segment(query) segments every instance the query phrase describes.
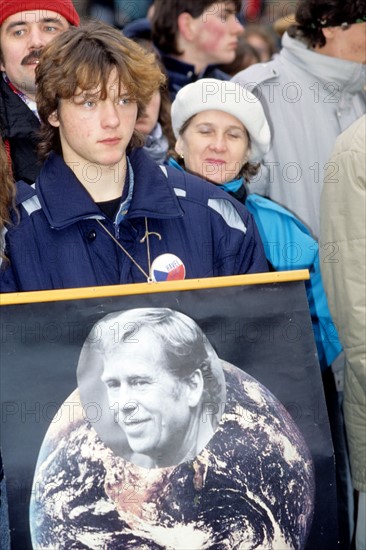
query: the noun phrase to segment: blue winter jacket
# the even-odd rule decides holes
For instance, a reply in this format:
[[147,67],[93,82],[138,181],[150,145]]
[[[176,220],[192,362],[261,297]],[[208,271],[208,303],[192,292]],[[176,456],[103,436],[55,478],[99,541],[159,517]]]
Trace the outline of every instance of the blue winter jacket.
[[319,246],[303,223],[294,216],[290,211],[273,201],[256,194],[249,194],[245,202],[246,207],[253,215],[262,239],[265,248],[266,256],[276,270],[309,269],[310,279],[305,282],[306,290],[320,365],[323,370],[333,362],[342,350],[336,327],[332,319],[322,281],[319,260]]
[[97,222],[101,221],[143,269],[149,272],[146,241],[141,242],[145,233],[145,216],[148,221],[148,231],[161,235],[149,235],[151,260],[164,253],[176,254],[185,264],[187,279],[222,276],[267,271],[267,264],[262,243],[252,217],[245,207],[220,190],[192,175],[167,167],[165,172],[141,150],[137,149],[129,155],[130,166],[129,175],[133,185],[132,199],[126,214],[122,204],[114,220],[107,218],[61,158],[53,153],[43,166],[34,188],[19,181],[17,198],[20,221],[15,217],[5,236],[6,253],[11,262],[1,271],[0,292],[25,291],[146,282],[146,278]]

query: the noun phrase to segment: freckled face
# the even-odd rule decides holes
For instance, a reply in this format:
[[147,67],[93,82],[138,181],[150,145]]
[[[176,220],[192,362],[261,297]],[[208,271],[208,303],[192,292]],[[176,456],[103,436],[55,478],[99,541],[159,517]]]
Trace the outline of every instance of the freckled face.
[[199,52],[203,53],[208,64],[231,63],[234,59],[239,36],[245,31],[236,17],[235,6],[230,2],[217,2],[208,7],[201,16],[193,20],[193,28],[195,39],[196,48]]
[[235,179],[247,159],[249,144],[247,132],[242,123],[235,117],[223,111],[209,110],[200,113],[193,117],[187,128],[178,139],[175,148],[178,154],[183,154],[186,169],[216,184],[222,184]]
[[111,72],[107,85],[108,95],[104,100],[100,99],[98,90],[76,90],[76,95],[69,99],[62,99],[57,113],[52,114],[49,118],[50,124],[59,128],[63,157],[66,163],[70,165],[84,166],[90,163],[109,167],[118,164],[126,155],[126,149],[133,133],[137,115],[137,104],[129,98],[127,91],[123,87],[119,89],[116,69]]

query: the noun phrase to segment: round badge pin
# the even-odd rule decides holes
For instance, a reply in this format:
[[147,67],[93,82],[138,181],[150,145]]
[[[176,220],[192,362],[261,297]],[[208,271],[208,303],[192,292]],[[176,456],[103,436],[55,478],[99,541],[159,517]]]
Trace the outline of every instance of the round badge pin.
[[160,255],[152,262],[151,269],[151,277],[154,282],[170,281],[177,280],[185,280],[185,267],[183,263],[180,258],[173,254],[169,253],[164,254]]

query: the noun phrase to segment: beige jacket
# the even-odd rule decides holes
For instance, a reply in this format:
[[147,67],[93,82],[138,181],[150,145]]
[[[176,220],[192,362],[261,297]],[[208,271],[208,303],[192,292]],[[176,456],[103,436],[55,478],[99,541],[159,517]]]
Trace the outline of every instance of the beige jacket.
[[321,200],[321,244],[320,248],[322,276],[330,310],[338,330],[340,339],[345,351],[346,360],[345,373],[344,407],[347,435],[349,444],[352,476],[355,489],[366,492],[366,114],[338,137],[326,172]]

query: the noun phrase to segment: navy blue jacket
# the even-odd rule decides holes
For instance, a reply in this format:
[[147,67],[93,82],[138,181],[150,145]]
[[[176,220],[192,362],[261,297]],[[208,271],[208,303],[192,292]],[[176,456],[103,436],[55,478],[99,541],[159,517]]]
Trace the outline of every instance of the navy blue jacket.
[[231,77],[219,69],[214,65],[209,65],[203,72],[196,76],[195,71],[195,66],[160,52],[161,54],[161,58],[168,76],[168,85],[171,99],[174,100],[177,93],[183,86],[202,78],[214,78],[220,80],[229,80]]
[[214,186],[186,173],[167,166],[166,173],[141,150],[137,149],[129,155],[134,181],[132,200],[127,214],[123,217],[118,213],[113,221],[106,217],[61,158],[53,153],[46,161],[36,182],[35,189],[18,181],[18,206],[20,221],[9,227],[5,237],[6,253],[11,262],[1,271],[0,292],[24,291],[146,282],[146,278],[98,224],[98,218],[127,250],[142,268],[148,273],[147,246],[141,240],[145,233],[145,217],[147,218],[149,231],[159,233],[161,240],[155,235],[150,236],[151,261],[163,253],[174,253],[184,262],[187,278],[200,278],[268,271],[267,264],[262,244],[253,219],[245,207]]

